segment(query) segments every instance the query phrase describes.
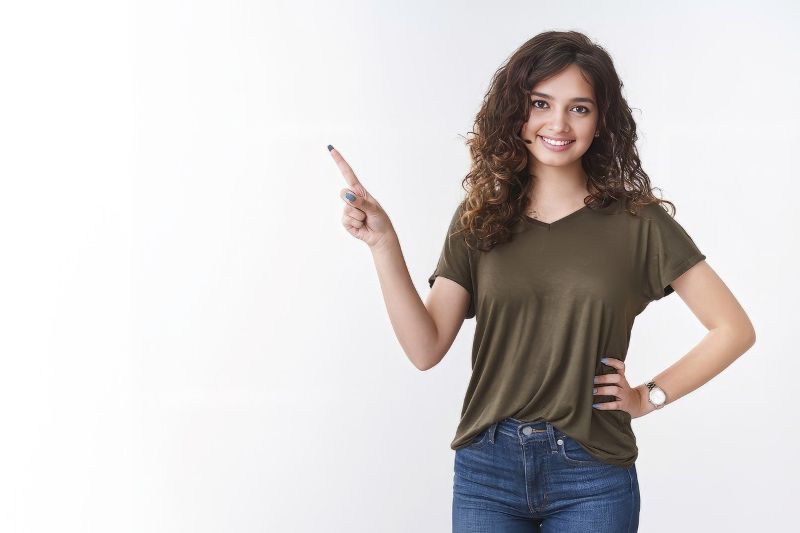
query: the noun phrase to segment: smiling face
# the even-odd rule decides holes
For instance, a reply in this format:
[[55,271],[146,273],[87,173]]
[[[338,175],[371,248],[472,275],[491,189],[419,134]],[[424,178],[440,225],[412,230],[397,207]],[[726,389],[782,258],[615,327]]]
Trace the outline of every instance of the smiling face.
[[[593,88],[586,80],[578,67],[572,64],[553,77],[538,83],[532,90],[530,96],[532,106],[528,120],[523,126],[521,132],[522,138],[532,142],[526,145],[534,158],[534,166],[572,167],[580,164],[580,159],[593,142],[598,120],[598,112]],[[556,145],[547,143],[545,139],[553,140]],[[562,140],[570,141],[566,145]]]

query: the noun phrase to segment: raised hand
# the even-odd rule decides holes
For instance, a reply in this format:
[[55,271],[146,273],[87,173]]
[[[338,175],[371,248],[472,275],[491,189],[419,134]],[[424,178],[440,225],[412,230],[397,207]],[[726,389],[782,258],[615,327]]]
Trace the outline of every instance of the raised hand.
[[352,236],[363,241],[371,248],[389,243],[392,239],[396,239],[396,234],[388,216],[376,199],[369,194],[360,182],[349,165],[339,152],[329,144],[327,147],[349,187],[340,190],[340,197],[346,202],[343,210],[342,223],[345,228]]

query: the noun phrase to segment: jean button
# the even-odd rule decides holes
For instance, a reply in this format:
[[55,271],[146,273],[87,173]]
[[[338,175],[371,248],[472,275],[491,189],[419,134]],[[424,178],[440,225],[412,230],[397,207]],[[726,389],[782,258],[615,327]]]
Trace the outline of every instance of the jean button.
[[529,426],[527,426],[523,428],[523,432],[526,436],[531,434],[533,431],[533,429]]
[[558,445],[563,445],[563,441],[562,439],[558,439],[557,442]]

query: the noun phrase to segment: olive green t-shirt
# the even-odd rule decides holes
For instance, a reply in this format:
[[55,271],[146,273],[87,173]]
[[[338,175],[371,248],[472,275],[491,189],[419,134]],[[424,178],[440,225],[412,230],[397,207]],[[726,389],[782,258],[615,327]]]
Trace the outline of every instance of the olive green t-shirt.
[[462,202],[453,214],[437,266],[428,281],[431,287],[439,274],[462,285],[472,296],[466,318],[477,318],[471,357],[472,372],[462,407],[461,417],[451,449],[464,448],[489,425],[508,416],[525,421],[546,420],[581,444],[593,456],[612,465],[631,466],[639,455],[629,413],[622,410],[599,410],[591,404],[616,400],[613,396],[592,394],[594,375],[618,372],[599,361],[606,356],[625,361],[634,319],[652,301],[672,293],[671,282],[705,257],[682,226],[662,207],[654,203],[641,208],[636,217],[625,211],[621,201],[612,201],[607,207],[593,208],[587,205],[549,224],[526,216],[512,227],[512,240],[485,252],[466,247],[463,234],[451,236],[464,206]]

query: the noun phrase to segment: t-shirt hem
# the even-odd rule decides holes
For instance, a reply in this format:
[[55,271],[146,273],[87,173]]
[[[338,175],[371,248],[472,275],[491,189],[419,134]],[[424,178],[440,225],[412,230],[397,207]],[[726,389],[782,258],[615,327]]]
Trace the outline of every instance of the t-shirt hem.
[[429,277],[429,286],[432,287],[436,277],[443,277],[455,282],[464,288],[469,294],[470,301],[464,318],[469,319],[475,317],[476,315],[473,292],[471,288],[471,283],[460,280],[459,276],[452,275],[452,271],[447,270],[443,270],[440,272],[436,272]]
[[705,255],[701,253],[698,253],[691,256],[682,262],[669,273],[664,279],[669,281],[661,288],[662,293],[661,297],[665,296],[674,291],[674,289],[667,294],[663,294],[663,292],[667,286],[672,284],[672,282],[702,260],[706,259]]
[[432,288],[435,278],[440,276],[451,280],[457,283],[466,289],[472,298],[472,290],[469,283],[460,279],[459,276],[455,275],[450,271],[443,270],[443,271],[433,274],[429,278],[429,286]]

